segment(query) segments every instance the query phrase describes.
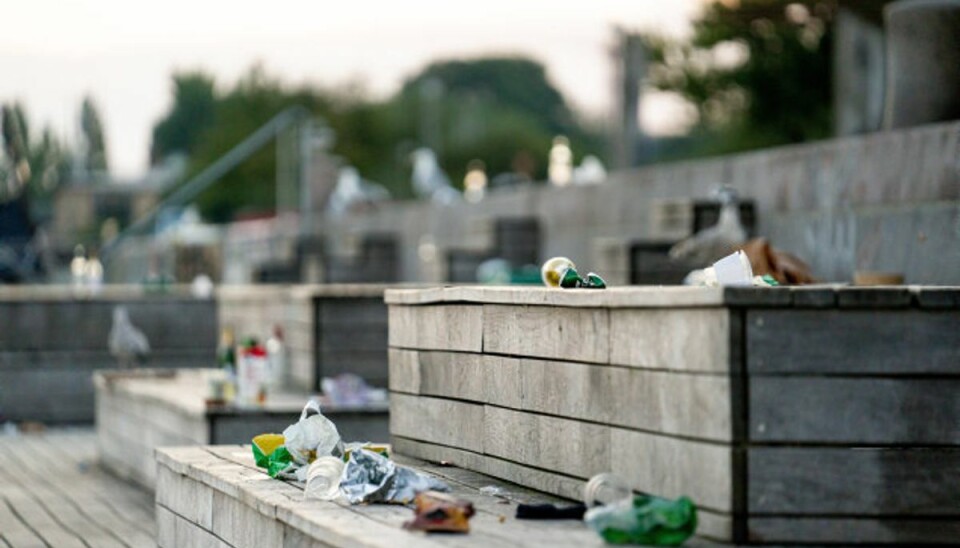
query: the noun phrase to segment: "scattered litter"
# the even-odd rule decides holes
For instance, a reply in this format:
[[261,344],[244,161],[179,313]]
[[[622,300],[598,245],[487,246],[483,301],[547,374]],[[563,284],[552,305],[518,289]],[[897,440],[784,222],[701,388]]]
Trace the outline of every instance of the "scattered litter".
[[583,520],[607,542],[613,544],[637,544],[667,546],[675,546],[680,545],[695,533],[697,525],[697,513],[693,502],[687,497],[681,497],[674,501],[648,495],[636,495],[631,498],[623,499],[615,503],[588,509]]
[[716,274],[717,283],[721,286],[749,286],[753,285],[753,271],[749,260],[743,251],[737,251],[714,263],[713,267]]
[[582,520],[587,509],[584,504],[577,504],[565,506],[559,506],[552,504],[541,504],[537,505],[525,504],[519,504],[516,511],[516,518],[530,520]]
[[381,454],[361,448],[351,451],[340,484],[340,491],[346,500],[352,504],[379,502],[399,504],[407,504],[414,500],[418,493],[426,491],[449,491],[449,487],[441,481],[396,464]]
[[777,282],[777,284],[794,285],[815,283],[816,281],[809,266],[796,256],[773,247],[766,238],[755,238],[745,243],[741,248],[751,263],[753,272],[765,278],[769,277]]
[[415,499],[415,516],[413,520],[405,523],[404,528],[411,530],[418,530],[428,532],[469,533],[469,518],[475,514],[475,509],[470,502],[461,500],[445,494],[432,491],[426,491],[417,495]]
[[480,488],[479,490],[482,494],[490,496],[502,496],[503,492],[502,488],[493,485],[489,485]]
[[613,474],[603,473],[592,477],[584,487],[584,502],[587,509],[583,517],[584,522],[595,531],[607,542],[613,544],[637,544],[667,546],[679,545],[693,535],[697,526],[696,508],[688,497],[682,496],[674,501],[646,494],[634,495],[623,479]]
[[333,456],[320,456],[310,464],[306,476],[306,483],[304,494],[304,499],[334,500],[339,496],[341,479],[345,464],[342,458]]
[[611,473],[602,473],[594,476],[584,485],[583,497],[585,506],[589,508],[596,505],[609,504],[632,497],[632,491],[627,483],[620,477]]
[[285,445],[295,462],[301,465],[308,465],[318,456],[328,455],[339,456],[343,455],[343,445],[335,424],[321,414],[319,405],[314,399],[307,403],[302,412],[299,421],[287,427],[284,431]]
[[754,274],[750,261],[745,252],[741,250],[733,253],[721,259],[708,268],[691,271],[684,280],[684,285],[690,285],[714,287],[720,286],[763,287],[769,287],[781,285],[776,279],[767,273],[761,276]]
[[602,289],[606,288],[606,283],[600,276],[592,272],[583,277],[578,273],[574,264],[571,260],[565,257],[555,257],[546,261],[541,268],[541,278],[544,284],[549,287],[558,287],[567,289],[572,288],[581,288]]
[[295,477],[296,465],[284,444],[284,437],[279,434],[262,434],[252,439],[252,447],[255,463],[258,467],[265,468],[269,476],[274,478],[281,477]]
[[417,494],[426,491],[449,491],[449,487],[442,481],[396,464],[389,459],[388,446],[369,443],[343,443],[334,423],[322,415],[319,405],[314,399],[305,406],[297,423],[291,425],[281,434],[262,434],[252,439],[252,450],[257,466],[264,468],[271,477],[305,482],[304,497],[331,500],[342,497],[351,504],[378,503],[408,504],[414,500]]

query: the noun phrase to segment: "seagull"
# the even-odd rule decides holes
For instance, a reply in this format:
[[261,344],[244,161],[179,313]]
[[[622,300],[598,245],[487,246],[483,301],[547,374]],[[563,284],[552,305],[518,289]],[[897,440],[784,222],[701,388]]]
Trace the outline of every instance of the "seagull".
[[369,205],[375,202],[390,199],[390,193],[379,184],[363,180],[358,170],[352,166],[346,166],[341,168],[338,174],[337,182],[327,204],[327,211],[334,215],[346,213],[356,206]]
[[701,231],[691,237],[676,244],[669,251],[670,258],[675,260],[684,259],[694,263],[706,266],[727,255],[746,242],[747,234],[740,220],[738,195],[735,190],[729,187],[722,187],[715,192],[721,205],[721,210],[717,224]]
[[460,199],[460,193],[453,188],[449,179],[440,166],[434,151],[424,146],[413,151],[412,156],[413,162],[412,185],[415,192],[420,198],[428,198],[435,203],[446,204],[454,203]]
[[134,326],[131,322],[126,307],[118,306],[113,309],[113,323],[108,340],[109,351],[118,361],[120,368],[135,366],[146,359],[150,351],[149,343],[144,333]]

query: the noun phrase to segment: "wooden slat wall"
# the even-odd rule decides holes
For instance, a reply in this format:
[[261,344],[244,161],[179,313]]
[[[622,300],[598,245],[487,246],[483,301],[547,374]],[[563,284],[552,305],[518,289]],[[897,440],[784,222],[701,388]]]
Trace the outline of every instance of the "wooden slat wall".
[[960,426],[960,397],[960,313],[953,304],[956,290],[841,288],[783,292],[794,299],[779,308],[747,307],[745,313],[745,341],[749,402],[747,435],[749,439],[747,494],[749,539],[759,542],[951,543],[960,538]]
[[[731,395],[728,343],[728,312],[722,309],[678,308],[679,320],[657,309],[568,308],[541,306],[454,303],[420,306],[390,306],[390,346],[391,432],[397,451],[430,460],[448,460],[472,469],[566,497],[580,498],[584,482],[596,473],[612,471],[627,479],[638,490],[674,497],[687,494],[697,502],[705,517],[700,530],[706,537],[730,539],[733,509]],[[690,337],[673,346],[666,338],[673,325]]]

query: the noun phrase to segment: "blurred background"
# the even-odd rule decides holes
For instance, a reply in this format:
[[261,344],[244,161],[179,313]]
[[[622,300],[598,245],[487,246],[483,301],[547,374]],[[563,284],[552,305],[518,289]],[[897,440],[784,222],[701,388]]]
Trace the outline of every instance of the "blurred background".
[[[806,172],[787,177],[768,167],[749,173],[696,159],[745,158],[736,153],[895,129],[883,116],[889,101],[883,0],[696,0],[569,3],[490,0],[470,7],[439,2],[401,3],[368,0],[328,3],[286,0],[271,3],[170,1],[146,7],[116,0],[37,0],[6,5],[0,52],[3,151],[0,158],[0,279],[6,282],[65,282],[82,273],[74,259],[93,261],[106,282],[188,282],[202,274],[215,282],[288,281],[477,281],[479,265],[498,257],[487,278],[520,279],[516,269],[559,253],[609,269],[621,282],[680,281],[635,273],[642,253],[654,271],[667,246],[716,221],[716,209],[692,203],[724,185],[740,191],[747,232],[773,237],[803,226],[812,232],[779,242],[808,261],[820,279],[847,279],[859,268],[907,271],[914,258],[872,255],[857,237],[856,219],[821,216],[873,203],[860,168],[878,171],[878,151],[843,153],[855,166],[836,173],[839,157],[796,160]],[[589,204],[584,195],[537,194],[547,188],[626,184],[630,197],[604,190]],[[922,203],[956,200],[954,169]],[[818,215],[779,226],[767,214],[816,210]],[[898,204],[912,192],[887,189],[878,193]],[[649,165],[687,166],[666,176]],[[942,110],[923,123],[954,118]],[[581,232],[567,239],[557,222]],[[918,228],[903,228],[913,242]]]

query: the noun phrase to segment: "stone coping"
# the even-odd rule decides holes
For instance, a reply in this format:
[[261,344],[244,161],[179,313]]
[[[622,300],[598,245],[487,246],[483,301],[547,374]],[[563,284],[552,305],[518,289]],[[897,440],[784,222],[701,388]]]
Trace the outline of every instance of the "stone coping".
[[604,290],[582,289],[559,289],[525,286],[448,286],[414,289],[388,289],[385,293],[385,303],[392,305],[420,305],[456,303],[531,305],[566,307],[635,308],[704,307],[741,307],[862,308],[904,308],[911,307],[949,309],[960,308],[960,286],[887,286],[859,287],[838,284],[815,285],[765,288],[741,287],[640,286],[613,287]]
[[[217,373],[217,369],[182,369],[178,370],[139,370],[131,371],[115,370],[99,371],[94,374],[94,382],[98,389],[109,390],[166,407],[189,416],[200,417],[254,415],[283,415],[298,414],[309,399],[315,395],[307,392],[285,391],[270,395],[263,406],[253,407],[240,407],[232,405],[209,407],[205,404],[209,377]],[[389,412],[389,402],[380,402],[361,406],[321,406],[323,414],[380,414]]]

